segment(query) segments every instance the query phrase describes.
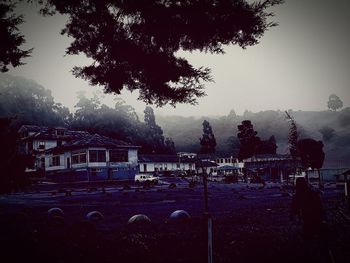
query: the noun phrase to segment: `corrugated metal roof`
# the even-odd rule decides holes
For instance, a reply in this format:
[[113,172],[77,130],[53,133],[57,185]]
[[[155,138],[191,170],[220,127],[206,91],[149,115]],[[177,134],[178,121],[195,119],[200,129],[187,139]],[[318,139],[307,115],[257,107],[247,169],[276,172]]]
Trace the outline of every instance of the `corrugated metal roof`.
[[217,167],[218,165],[217,163],[209,161],[203,160],[205,161],[201,160],[197,160],[195,164],[197,165],[195,166],[199,168],[204,167]]
[[139,148],[139,146],[134,146],[123,141],[118,140],[97,134],[90,135],[90,133],[88,136],[84,136],[84,137],[80,139],[72,140],[60,146],[49,149],[45,152],[62,152],[68,150],[83,148],[89,147],[93,147],[114,148]]
[[[22,125],[18,132],[20,133],[27,132],[33,132],[35,133],[24,138],[21,139],[24,140],[32,139],[55,140],[59,139],[63,140],[67,140],[78,139],[86,137],[90,135],[91,134],[85,131],[81,131],[67,130],[66,128],[60,127],[54,127],[56,128],[41,126],[41,127],[33,125]],[[58,135],[56,134],[56,130],[65,131],[64,135]]]
[[146,154],[142,155],[139,155],[138,158],[139,162],[147,162],[158,163],[156,162],[163,163],[167,162],[170,163],[176,163],[180,161],[183,162],[190,162],[194,163],[195,162],[195,158],[188,157],[186,156],[180,157],[177,155],[156,154],[155,154]]

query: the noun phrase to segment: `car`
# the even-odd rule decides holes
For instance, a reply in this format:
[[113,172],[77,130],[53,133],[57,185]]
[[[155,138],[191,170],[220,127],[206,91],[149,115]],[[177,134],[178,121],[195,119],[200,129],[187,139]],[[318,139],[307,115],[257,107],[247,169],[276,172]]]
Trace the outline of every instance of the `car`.
[[150,174],[136,174],[135,177],[135,181],[136,183],[147,182],[158,183],[159,178],[154,176]]

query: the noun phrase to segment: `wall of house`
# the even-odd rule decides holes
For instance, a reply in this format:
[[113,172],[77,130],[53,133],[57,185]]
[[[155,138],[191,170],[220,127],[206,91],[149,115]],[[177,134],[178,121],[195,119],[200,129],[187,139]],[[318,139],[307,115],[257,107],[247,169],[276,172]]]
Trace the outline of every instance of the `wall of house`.
[[131,167],[137,167],[138,163],[138,150],[136,149],[129,149],[128,153],[128,157],[129,161]]
[[[128,153],[128,157],[129,161],[124,163],[109,163],[109,151],[105,148],[90,147],[92,148],[87,149],[87,159],[86,163],[82,163],[72,164],[72,152],[66,152],[60,155],[60,166],[50,166],[50,159],[53,155],[48,153],[45,157],[45,162],[46,170],[50,178],[54,178],[55,181],[93,181],[113,179],[124,180],[133,180],[135,175],[138,171],[137,154],[137,149],[129,149]],[[106,150],[106,162],[89,162],[89,150]],[[68,169],[67,162],[67,158],[70,158],[71,168],[72,169]]]
[[[154,172],[155,170],[154,163],[150,163],[140,162],[139,165],[139,170],[141,173],[148,172]],[[146,165],[146,172],[144,169],[144,165]]]
[[64,154],[60,154],[60,165],[58,166],[50,166],[50,160],[53,156],[57,156],[57,155],[50,154],[45,156],[45,171],[48,171],[61,170],[66,168],[65,163],[65,161]]
[[119,180],[134,180],[136,173],[138,173],[138,168],[136,167],[131,167],[127,165],[126,166],[120,165],[117,167],[110,168],[109,173],[110,179]]
[[43,140],[38,139],[34,139],[36,140],[33,140],[33,149],[35,150],[39,150],[39,148],[40,142],[44,142],[45,144],[45,150],[53,148],[57,146],[57,140],[47,140],[41,139]]
[[186,170],[184,171],[190,170],[194,171],[195,169],[195,164],[193,163],[181,163],[181,166],[180,166],[182,170]]
[[[139,165],[139,171],[142,173],[147,172],[151,173],[155,171],[157,169],[158,171],[162,171],[169,170],[167,171],[186,170],[195,170],[195,164],[193,163],[180,163],[180,168],[178,167],[178,163],[174,163],[166,162],[168,163],[155,162],[157,163],[140,162]],[[144,170],[144,164],[148,165],[147,166],[147,171]]]

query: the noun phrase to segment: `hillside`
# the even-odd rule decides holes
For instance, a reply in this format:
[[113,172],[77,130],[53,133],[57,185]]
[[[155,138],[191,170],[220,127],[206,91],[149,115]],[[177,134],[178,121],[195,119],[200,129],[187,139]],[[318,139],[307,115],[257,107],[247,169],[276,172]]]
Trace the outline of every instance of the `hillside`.
[[[2,73],[0,77],[0,117],[15,117],[13,124],[17,129],[22,124],[29,124],[47,126],[64,126],[73,129],[86,130],[126,141],[143,146],[143,150],[147,148],[157,148],[153,140],[164,140],[163,136],[172,138],[178,151],[199,152],[199,139],[202,135],[202,124],[205,119],[211,123],[217,143],[216,151],[228,155],[238,152],[239,144],[237,137],[237,125],[244,120],[250,120],[262,141],[267,139],[274,134],[278,147],[277,152],[283,154],[288,153],[288,146],[287,142],[289,127],[284,111],[262,111],[255,113],[247,111],[242,115],[238,115],[232,110],[228,115],[209,117],[156,116],[156,121],[159,126],[157,138],[150,132],[143,121],[144,115],[138,116],[133,107],[121,101],[117,102],[113,108],[107,106],[100,102],[98,97],[87,98],[80,94],[75,113],[71,113],[67,107],[55,102],[50,90],[46,89],[34,81]],[[290,112],[297,122],[300,138],[311,138],[323,141],[326,155],[326,161],[323,167],[350,167],[350,107],[337,112],[329,111],[298,111]]]
[[[268,139],[271,135],[275,136],[278,147],[277,152],[283,154],[288,153],[288,146],[287,141],[289,129],[289,124],[285,117],[285,112],[281,111],[262,111],[255,113],[247,111],[242,115],[236,115],[232,110],[231,113],[225,116],[213,117],[204,117],[196,118],[192,117],[170,116],[157,116],[157,121],[164,131],[165,136],[171,137],[174,141],[178,151],[188,151],[197,152],[199,149],[199,139],[202,134],[202,123],[204,119],[209,121],[213,129],[217,142],[217,152],[228,154],[232,154],[234,148],[238,149],[237,132],[237,126],[243,120],[251,120],[260,138],[264,140]],[[300,138],[311,138],[323,141],[326,158],[324,166],[328,168],[339,167],[350,167],[350,109],[349,107],[337,112],[329,111],[294,111],[292,114],[297,122]]]

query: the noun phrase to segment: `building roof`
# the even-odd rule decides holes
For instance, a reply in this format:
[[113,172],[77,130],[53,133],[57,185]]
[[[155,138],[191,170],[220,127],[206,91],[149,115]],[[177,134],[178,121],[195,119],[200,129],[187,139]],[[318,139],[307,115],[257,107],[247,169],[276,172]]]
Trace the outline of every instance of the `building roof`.
[[218,165],[217,163],[205,160],[197,160],[195,164],[197,165],[195,166],[199,168],[204,167],[202,168],[211,167],[217,167]]
[[19,133],[24,132],[39,132],[41,129],[41,127],[34,125],[22,125],[18,131]]
[[[19,133],[28,132],[32,132],[34,133],[26,137],[23,137],[22,140],[34,139],[53,140],[61,139],[62,140],[67,140],[80,139],[86,137],[90,135],[91,134],[85,131],[81,131],[67,130],[66,128],[60,127],[54,127],[56,128],[51,127],[30,125],[22,125],[20,129],[18,131]],[[57,130],[61,131],[63,130],[65,131],[64,135],[57,135],[55,131]]]
[[216,169],[226,171],[233,170],[237,170],[241,168],[239,168],[234,166],[228,165],[223,165],[225,166],[220,166]]
[[101,147],[110,149],[117,148],[139,148],[139,146],[134,146],[123,141],[114,139],[104,136],[98,134],[94,134],[92,135],[84,136],[83,138],[79,139],[72,140],[60,146],[55,147],[47,150],[46,152],[62,152],[70,150],[85,148],[90,147]]
[[139,162],[159,163],[178,163],[179,161],[182,162],[195,162],[195,158],[193,158],[186,156],[180,157],[177,155],[157,154],[144,154],[138,156]]
[[290,155],[274,154],[257,154],[254,156],[243,160],[244,162],[257,161],[266,161],[283,160],[290,160],[292,159]]

